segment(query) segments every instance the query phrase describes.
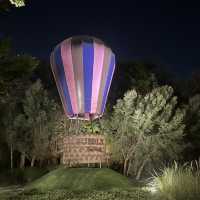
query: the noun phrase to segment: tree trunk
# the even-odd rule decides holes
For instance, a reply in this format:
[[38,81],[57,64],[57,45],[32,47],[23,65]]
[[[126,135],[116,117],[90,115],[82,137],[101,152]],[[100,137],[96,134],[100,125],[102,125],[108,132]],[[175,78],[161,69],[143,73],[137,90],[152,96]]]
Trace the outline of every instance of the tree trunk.
[[20,158],[20,167],[22,170],[25,166],[25,152],[22,152]]
[[126,176],[129,176],[130,168],[131,170],[131,165],[132,165],[130,161],[128,164],[127,173],[126,171]]
[[31,167],[34,167],[36,157],[34,155],[31,160]]
[[43,161],[41,160],[39,160],[39,166],[42,167]]
[[52,163],[55,165],[59,164],[58,163],[58,161],[56,157],[53,157],[52,159]]
[[137,173],[136,180],[139,180],[141,176],[142,170],[143,172],[144,167],[146,164],[148,160],[147,158],[146,160],[144,160]]
[[10,148],[10,167],[12,171],[13,168],[13,145],[11,143]]
[[127,171],[128,159],[125,159],[124,162],[123,171],[123,173],[126,177],[127,172],[126,174]]

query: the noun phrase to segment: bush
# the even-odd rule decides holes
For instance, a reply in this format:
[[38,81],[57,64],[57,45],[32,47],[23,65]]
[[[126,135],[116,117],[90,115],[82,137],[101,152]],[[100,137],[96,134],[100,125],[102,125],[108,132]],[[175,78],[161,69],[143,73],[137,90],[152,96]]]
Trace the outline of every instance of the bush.
[[150,184],[150,186],[155,193],[159,198],[159,199],[168,200],[196,200],[200,199],[200,170],[198,162],[192,163],[190,165],[186,164],[182,166],[180,166],[175,162],[174,166],[170,168],[171,167],[165,167],[161,175],[156,174],[155,176],[154,174],[153,180]]

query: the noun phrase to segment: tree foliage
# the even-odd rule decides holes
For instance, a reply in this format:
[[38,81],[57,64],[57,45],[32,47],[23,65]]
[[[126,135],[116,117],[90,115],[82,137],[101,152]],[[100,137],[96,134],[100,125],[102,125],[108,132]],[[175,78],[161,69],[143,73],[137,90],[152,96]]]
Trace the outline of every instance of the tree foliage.
[[183,109],[177,108],[177,98],[173,94],[173,89],[169,86],[164,86],[153,89],[149,94],[141,95],[134,90],[130,90],[125,94],[123,99],[119,99],[114,107],[114,110],[111,117],[104,122],[106,129],[111,141],[111,147],[113,155],[113,158],[123,163],[124,167],[124,174],[127,175],[131,174],[139,178],[143,170],[146,166],[158,161],[160,162],[164,160],[176,159],[179,153],[182,151],[183,147],[182,142],[184,126],[183,119],[185,115],[185,111]]
[[25,4],[26,0],[1,0],[0,3],[0,12],[10,11],[10,8],[13,7],[20,8],[25,6]]
[[[17,123],[15,119],[22,110],[22,101],[24,97],[24,93],[31,83],[30,78],[38,64],[38,60],[31,56],[25,55],[17,55],[13,53],[11,45],[10,39],[6,38],[0,39],[0,110],[1,108],[0,117],[0,126],[1,130],[0,132],[1,142],[7,143],[8,147],[10,148],[11,156],[11,168],[12,166],[12,154],[14,149],[17,149],[18,143],[20,139],[18,138],[17,133],[19,130]],[[23,132],[26,126],[19,128],[21,132]],[[18,142],[15,140],[18,139]],[[21,129],[23,128],[23,131]]]
[[200,95],[198,94],[189,99],[189,102],[187,108],[187,112],[185,121],[186,125],[185,134],[185,140],[190,143],[189,144],[185,152],[186,154],[187,159],[191,159],[190,160],[194,159],[198,159],[198,158],[200,154]]
[[[29,81],[31,76],[33,75],[33,71],[35,70],[39,63],[39,61],[34,57],[27,55],[17,55],[12,52],[12,48],[10,39],[6,38],[4,38],[0,40],[0,98],[2,98],[9,94],[7,93],[12,93],[14,87],[15,89],[17,85],[23,86],[22,85],[26,85],[28,84],[24,84],[25,82]],[[24,82],[21,84],[20,83]]]
[[[16,119],[19,123],[19,127],[27,127],[25,134],[28,135],[28,139],[24,142],[29,143],[28,155],[33,159],[42,160],[48,157],[50,141],[53,134],[54,134],[54,130],[56,113],[58,107],[54,100],[49,98],[47,91],[43,87],[40,81],[38,80],[26,91],[25,96],[23,103],[23,111]],[[19,131],[19,135],[24,133],[20,132]]]
[[25,0],[9,0],[11,4],[12,4],[16,7],[21,7],[25,6]]

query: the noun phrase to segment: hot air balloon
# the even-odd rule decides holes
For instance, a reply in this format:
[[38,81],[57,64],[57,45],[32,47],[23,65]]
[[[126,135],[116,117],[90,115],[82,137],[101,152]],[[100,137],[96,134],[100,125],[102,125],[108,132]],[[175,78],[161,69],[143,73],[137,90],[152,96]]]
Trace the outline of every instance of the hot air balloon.
[[102,116],[104,111],[109,90],[115,67],[115,56],[111,49],[102,41],[94,37],[84,36],[77,36],[66,39],[56,46],[51,54],[51,66],[54,77],[66,116],[73,119],[93,120]]

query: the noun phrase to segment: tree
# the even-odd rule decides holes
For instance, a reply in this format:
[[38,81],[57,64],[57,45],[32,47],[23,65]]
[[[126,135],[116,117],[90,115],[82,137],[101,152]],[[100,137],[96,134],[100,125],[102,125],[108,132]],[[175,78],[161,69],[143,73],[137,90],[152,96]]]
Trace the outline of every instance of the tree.
[[200,79],[200,70],[196,70],[194,71],[193,71],[191,79],[189,81],[189,89],[188,87],[189,91],[190,97],[196,95],[196,94],[200,94],[200,87],[199,83]]
[[11,8],[13,7],[20,8],[25,6],[25,1],[27,0],[1,0],[0,3],[0,13],[3,12],[1,13],[5,12],[10,11]]
[[9,0],[11,4],[12,4],[16,7],[21,7],[25,6],[25,0]]
[[[46,91],[38,79],[25,93],[25,98],[23,102],[23,113],[18,116],[18,118],[22,119],[21,124],[22,128],[26,123],[27,128],[26,135],[28,135],[30,139],[30,147],[29,152],[25,152],[25,147],[23,153],[22,151],[23,161],[26,153],[31,157],[31,165],[33,166],[36,159],[40,161],[44,160],[48,155],[50,140],[53,133],[54,135],[55,118],[57,110],[57,105],[53,99],[50,99]],[[22,168],[24,164],[23,162]]]
[[10,6],[11,5],[12,5],[16,7],[21,7],[25,6],[25,0],[1,0],[0,3],[0,9],[3,10],[8,10]]
[[185,140],[189,142],[189,144],[185,151],[186,157],[187,158],[191,160],[198,159],[200,155],[200,95],[198,94],[189,99],[189,104],[188,102],[186,117],[185,121],[186,125],[185,134]]
[[16,116],[20,113],[22,108],[21,105],[22,100],[24,97],[24,91],[29,87],[30,83],[30,78],[33,72],[38,64],[38,60],[30,56],[26,55],[15,55],[12,51],[10,39],[5,38],[0,40],[0,107],[1,111],[0,118],[0,124],[1,130],[0,134],[2,139],[8,146],[10,150],[11,162],[11,168],[13,167],[12,160],[13,156],[13,151],[16,146],[16,133],[19,127],[18,128],[17,122],[15,125],[15,120]]
[[164,160],[177,159],[177,157],[184,147],[182,142],[184,127],[183,119],[185,115],[185,110],[183,109],[177,108],[177,98],[173,94],[173,89],[169,86],[164,86],[153,89],[150,93],[143,95],[138,94],[135,90],[131,90],[126,93],[125,94],[123,99],[119,99],[114,107],[114,110],[110,118],[106,119],[104,123],[105,130],[110,140],[110,146],[113,158],[113,159],[123,163],[123,171],[124,175],[132,175],[139,179],[146,166],[149,166],[155,162],[160,162]]
[[11,42],[9,38],[2,38],[4,39],[0,39],[0,103],[5,102],[8,95],[15,96],[18,96],[14,93],[16,89],[24,92],[24,90],[27,86],[34,71],[37,67],[39,63],[39,61],[34,57],[27,55],[17,55],[12,52],[12,47]]
[[11,102],[13,103],[9,103],[9,110],[4,108],[2,111],[7,112],[2,118],[1,121],[1,130],[3,130],[4,134],[2,134],[3,140],[6,141],[7,144],[9,149],[10,149],[10,165],[11,171],[13,168],[13,154],[16,142],[16,132],[15,127],[13,122],[15,118],[16,114],[16,107],[15,102]]

